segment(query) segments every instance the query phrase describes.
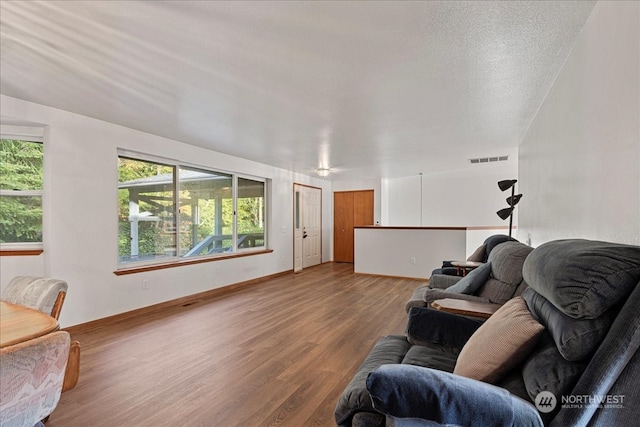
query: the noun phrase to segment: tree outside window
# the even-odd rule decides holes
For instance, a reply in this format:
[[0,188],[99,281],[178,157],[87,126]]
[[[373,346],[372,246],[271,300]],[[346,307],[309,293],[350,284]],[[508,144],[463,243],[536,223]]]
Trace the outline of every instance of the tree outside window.
[[176,240],[174,191],[173,178],[175,167],[170,165],[120,157],[118,163],[119,186],[118,191],[119,206],[118,210],[119,228],[119,262],[125,262],[154,259],[175,256]]
[[265,182],[237,177],[232,174],[179,165],[173,165],[121,156],[118,160],[119,184],[118,188],[119,200],[118,216],[119,220],[119,263],[168,261],[172,258],[207,256],[233,252],[247,248],[266,247],[265,236]]
[[12,139],[0,139],[0,243],[4,246],[9,244],[42,243],[42,223],[43,167],[43,146],[40,142]]

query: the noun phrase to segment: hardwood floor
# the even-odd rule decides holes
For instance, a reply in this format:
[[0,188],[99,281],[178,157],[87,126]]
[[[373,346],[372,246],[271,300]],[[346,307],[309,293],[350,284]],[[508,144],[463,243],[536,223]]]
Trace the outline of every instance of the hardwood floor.
[[47,427],[100,426],[334,426],[333,411],[340,394],[379,337],[390,334],[403,334],[406,323],[404,305],[414,288],[425,283],[417,280],[355,275],[351,264],[328,263],[299,273],[282,276],[217,297],[144,315],[71,336],[82,345],[80,377],[77,387],[63,394],[59,404],[47,423]]

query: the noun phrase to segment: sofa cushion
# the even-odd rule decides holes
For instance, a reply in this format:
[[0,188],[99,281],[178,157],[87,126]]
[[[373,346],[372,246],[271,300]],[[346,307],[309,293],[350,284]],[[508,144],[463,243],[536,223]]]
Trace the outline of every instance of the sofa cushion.
[[493,250],[489,256],[488,262],[492,262],[492,277],[504,282],[518,284],[522,281],[522,266],[525,260],[533,249],[533,248],[522,243],[516,242],[506,242],[499,245]]
[[373,371],[367,380],[366,386],[370,393],[375,408],[385,414],[403,421],[403,425],[462,426],[499,426],[542,427],[543,423],[534,405],[514,396],[504,389],[441,371],[405,365],[385,365]]
[[476,268],[470,272],[459,281],[445,290],[447,292],[466,294],[474,294],[487,280],[491,272],[491,263],[486,263]]
[[337,425],[350,425],[352,416],[358,412],[375,412],[372,405],[370,397],[366,389],[366,379],[369,373],[379,366],[386,364],[400,364],[411,345],[404,336],[394,335],[382,337],[376,344],[363,362],[354,376],[343,392],[337,403],[334,414]]
[[521,296],[523,293],[528,287],[527,283],[523,280],[518,286],[515,291],[512,297]]
[[463,278],[460,276],[453,276],[441,274],[437,274],[431,276],[428,282],[428,287],[434,289],[445,289],[455,284]]
[[523,271],[525,281],[534,289],[565,314],[573,318],[593,319],[601,315],[623,299],[640,280],[640,247],[613,243],[575,239],[548,242],[535,249],[525,261]]
[[415,288],[409,300],[405,304],[405,309],[407,312],[413,307],[425,307],[426,303],[423,297],[425,290],[429,288],[428,286],[423,286]]
[[460,352],[455,368],[453,373],[486,382],[495,383],[503,377],[506,373],[525,359],[536,344],[539,336],[544,329],[542,325],[532,317],[523,298],[516,297],[506,303],[487,320],[469,339]]
[[[537,347],[525,361],[522,370],[522,375],[525,386],[530,399],[534,401],[537,395],[543,391],[551,392],[556,398],[556,402],[561,402],[561,396],[570,394],[574,386],[586,368],[587,362],[572,362],[565,360],[556,347],[553,339],[548,333],[544,332],[541,336]],[[547,415],[543,414],[543,418],[552,418],[559,409],[561,405],[557,405],[556,411]]]
[[616,309],[611,309],[595,319],[574,319],[564,314],[546,299],[529,287],[522,295],[534,317],[544,325],[554,341],[561,355],[568,361],[580,361],[592,355],[603,340],[612,325],[616,313]]
[[509,237],[509,236],[502,234],[498,234],[490,236],[483,242],[486,247],[486,258],[482,261],[485,262],[488,260],[488,257],[495,247],[505,242],[509,241],[513,241],[517,242],[517,240]]
[[482,325],[483,321],[471,319],[453,314],[423,307],[410,308],[408,315],[407,330],[407,339],[411,344],[423,346],[439,347],[448,349],[453,353],[458,354],[460,350],[477,329]]
[[[367,412],[375,412],[365,386],[367,376],[377,367],[388,364],[407,364],[437,369],[451,372],[455,366],[457,355],[442,347],[413,346],[408,342],[406,337],[397,335],[390,335],[380,339],[370,352],[340,397],[336,406],[334,414],[337,425],[351,425],[351,419],[356,413]],[[454,315],[448,315],[454,318],[459,317]],[[435,312],[439,314],[448,314]]]
[[447,372],[452,372],[455,366],[457,356],[445,349],[428,347],[426,346],[414,345],[407,352],[401,363],[435,369]]
[[358,412],[352,417],[351,427],[385,427],[386,423],[386,418],[384,415],[377,412],[376,413],[368,412]]
[[477,248],[467,259],[467,261],[480,262],[486,262],[486,256],[487,258],[486,251],[486,244],[483,244]]
[[505,376],[494,385],[503,388],[507,390],[512,394],[519,397],[524,400],[534,402],[530,397],[523,380],[522,370],[517,367],[513,369]]
[[491,265],[491,274],[489,278],[477,293],[477,295],[487,299],[493,303],[502,304],[512,298],[516,290],[523,280],[522,273],[522,268],[525,260],[533,248],[518,242],[510,241],[497,245],[490,254],[488,260]]

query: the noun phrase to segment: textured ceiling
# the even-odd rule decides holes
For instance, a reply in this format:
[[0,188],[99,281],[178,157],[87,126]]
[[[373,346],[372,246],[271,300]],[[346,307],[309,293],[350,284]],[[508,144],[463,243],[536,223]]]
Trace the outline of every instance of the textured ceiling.
[[0,93],[74,112],[195,145],[308,174],[318,167],[332,167],[334,179],[359,179],[402,176],[471,167],[468,158],[511,154],[513,162],[517,147],[553,83],[593,7],[594,2],[511,1],[489,2],[352,2],[72,1],[33,2],[1,1]]

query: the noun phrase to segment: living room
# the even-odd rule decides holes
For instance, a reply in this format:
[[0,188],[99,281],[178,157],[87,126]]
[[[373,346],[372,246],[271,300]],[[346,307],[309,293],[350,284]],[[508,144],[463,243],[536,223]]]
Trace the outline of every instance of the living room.
[[[561,61],[561,68],[550,78],[549,89],[540,105],[528,106],[534,109],[505,165],[489,165],[481,172],[443,170],[432,173],[387,177],[341,178],[339,170],[328,178],[318,177],[314,171],[291,170],[237,156],[187,143],[171,136],[141,131],[132,116],[128,122],[116,124],[76,112],[72,99],[59,101],[64,107],[36,102],[13,85],[17,80],[42,92],[60,83],[7,68],[4,28],[11,24],[3,10],[2,93],[0,103],[3,126],[42,128],[45,150],[45,192],[43,200],[43,252],[35,256],[0,256],[0,282],[3,286],[14,276],[26,274],[62,278],[69,283],[69,291],[59,322],[64,329],[216,289],[283,274],[292,270],[293,184],[302,184],[322,189],[322,261],[328,264],[332,259],[333,191],[376,189],[376,218],[383,225],[463,225],[488,212],[492,215],[502,206],[463,206],[469,212],[461,219],[458,205],[442,198],[443,177],[484,187],[488,199],[500,198],[495,178],[518,178],[518,191],[524,195],[517,208],[517,238],[535,247],[556,239],[581,238],[640,245],[640,206],[639,7],[635,2],[596,2]],[[179,267],[119,275],[117,261],[118,236],[116,183],[118,149],[269,179],[268,252]],[[423,199],[423,204],[396,205],[399,196],[389,188],[403,188]],[[205,125],[210,118],[203,114],[200,119],[189,117],[181,124],[214,135],[216,130]],[[154,103],[167,104],[161,88],[149,89],[153,102],[143,102],[135,107],[145,109]],[[71,92],[83,90],[81,85],[73,86],[73,55],[68,54],[70,76],[62,90]],[[392,220],[399,210],[414,219],[412,224]],[[108,113],[124,106],[93,101]],[[452,188],[453,197],[460,201],[459,188]],[[428,208],[433,202],[441,205],[438,211]],[[42,16],[26,17],[37,22]],[[451,217],[456,223],[445,223]]]

